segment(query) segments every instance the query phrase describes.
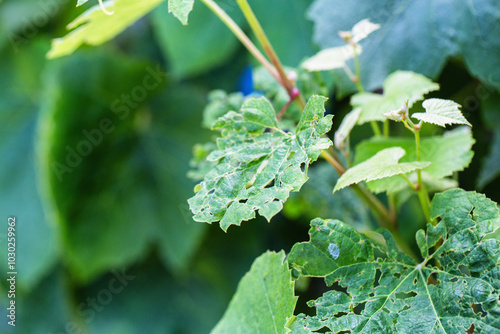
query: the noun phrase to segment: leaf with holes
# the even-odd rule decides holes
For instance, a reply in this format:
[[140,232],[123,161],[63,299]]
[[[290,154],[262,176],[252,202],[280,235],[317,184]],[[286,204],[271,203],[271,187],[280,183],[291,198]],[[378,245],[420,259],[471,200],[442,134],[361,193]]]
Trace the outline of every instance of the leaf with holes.
[[347,170],[339,179],[333,191],[334,192],[350,185],[359,183],[363,181],[369,182],[411,172],[415,170],[424,168],[430,165],[430,162],[422,161],[417,161],[401,163],[397,162],[405,155],[405,150],[399,147],[392,147],[380,151],[369,159]]
[[293,333],[311,333],[328,329],[335,333],[343,331],[354,333],[464,333],[473,329],[475,333],[495,333],[500,331],[500,241],[486,237],[500,227],[500,213],[495,203],[480,194],[454,189],[435,196],[431,206],[431,217],[440,221],[436,226],[428,225],[426,232],[419,230],[416,238],[424,260],[419,264],[399,250],[391,234],[386,230],[378,230],[386,242],[378,244],[340,221],[316,219],[311,222],[310,241],[294,245],[288,258],[294,276],[324,277],[328,286],[335,284],[336,288],[327,292],[321,297],[308,303],[310,307],[316,307],[316,316],[299,315],[289,327]]
[[246,100],[240,112],[231,111],[213,123],[213,128],[221,132],[221,136],[217,140],[217,149],[208,155],[207,159],[217,163],[196,188],[196,195],[189,200],[190,208],[194,215],[194,220],[207,223],[218,222],[225,232],[230,225],[240,225],[242,221],[250,220],[255,217],[255,211],[269,220],[281,210],[291,191],[298,191],[307,179],[307,167],[317,159],[322,149],[326,149],[332,145],[330,140],[321,136],[331,129],[332,115],[323,116],[325,97],[313,96],[308,102],[294,132],[290,134],[279,129],[275,111],[269,101],[264,98]]
[[359,118],[358,124],[362,124],[371,121],[383,121],[387,118],[383,114],[398,109],[407,101],[410,108],[416,101],[422,100],[425,94],[439,89],[439,85],[422,75],[413,72],[405,71],[396,71],[387,77],[383,86],[384,91],[383,95],[365,92],[356,94],[352,97],[351,104],[362,107],[361,114]]
[[464,117],[459,109],[461,106],[457,103],[453,101],[434,98],[435,99],[431,99],[425,100],[422,104],[426,111],[425,113],[416,113],[411,116],[424,122],[438,125],[444,127],[448,124],[462,124],[472,126]]
[[285,327],[288,318],[292,317],[297,299],[294,295],[294,285],[289,269],[286,264],[284,252],[276,253],[268,251],[255,260],[250,270],[242,279],[239,284],[236,292],[224,316],[213,330],[212,334],[255,333],[265,333],[284,334],[288,332]]

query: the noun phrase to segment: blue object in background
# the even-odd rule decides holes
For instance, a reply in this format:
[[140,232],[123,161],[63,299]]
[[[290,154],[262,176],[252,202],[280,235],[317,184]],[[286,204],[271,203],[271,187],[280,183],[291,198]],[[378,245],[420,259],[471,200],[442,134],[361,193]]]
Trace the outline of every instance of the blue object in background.
[[243,71],[238,79],[238,85],[237,89],[241,92],[246,96],[250,95],[250,94],[254,93],[253,71],[253,69],[251,65],[247,65]]

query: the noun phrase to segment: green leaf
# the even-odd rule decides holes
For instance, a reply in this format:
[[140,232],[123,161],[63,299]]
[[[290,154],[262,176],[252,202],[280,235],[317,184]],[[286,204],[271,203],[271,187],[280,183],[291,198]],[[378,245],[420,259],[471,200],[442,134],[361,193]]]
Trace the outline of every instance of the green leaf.
[[[382,244],[376,243],[339,221],[316,219],[311,222],[310,241],[294,245],[287,259],[295,275],[323,277],[329,286],[335,283],[342,289],[329,290],[321,297],[308,303],[310,307],[316,307],[316,316],[298,315],[295,322],[289,326],[293,333],[311,333],[327,329],[335,333],[343,331],[357,333],[464,333],[472,327],[478,333],[497,333],[500,329],[500,275],[500,241],[493,239],[487,239],[486,235],[500,228],[500,213],[495,203],[476,193],[455,189],[435,196],[431,206],[431,217],[441,219],[437,226],[428,225],[427,232],[421,231],[417,232],[417,241],[425,259],[419,264],[398,250],[390,233],[386,230],[378,230],[385,240]],[[332,255],[328,249],[339,249]],[[435,266],[436,260],[440,267]]]
[[461,106],[453,101],[449,100],[437,99],[428,99],[423,102],[422,105],[425,109],[427,113],[415,113],[411,116],[413,117],[427,123],[432,123],[444,127],[448,124],[462,124],[472,126],[463,116],[459,109]]
[[57,227],[44,213],[43,203],[49,199],[40,195],[38,187],[38,177],[37,153],[35,148],[37,123],[39,116],[40,92],[42,85],[40,81],[40,74],[44,66],[45,54],[49,46],[49,41],[43,38],[31,41],[22,52],[0,52],[1,61],[0,66],[0,127],[0,159],[2,163],[2,173],[0,173],[0,211],[3,215],[2,230],[0,233],[0,258],[0,278],[5,281],[8,272],[14,271],[8,268],[8,253],[7,224],[9,216],[16,219],[16,271],[20,273],[16,280],[16,288],[20,291],[30,291],[43,277],[47,276],[58,260],[60,252]]
[[[500,33],[500,11],[495,0],[479,0],[473,2],[462,0],[452,2],[431,0],[411,1],[388,0],[383,3],[357,0],[347,2],[340,0],[315,0],[307,15],[315,22],[314,39],[323,49],[339,46],[345,43],[338,35],[339,31],[348,29],[361,19],[368,18],[381,25],[381,29],[368,38],[363,44],[363,53],[360,57],[361,77],[366,90],[370,91],[381,87],[384,79],[395,70],[404,69],[420,73],[428,77],[436,79],[450,57],[458,57],[464,61],[466,67],[472,75],[500,89],[500,69],[496,55],[500,53],[500,40],[496,38]],[[338,83],[344,95],[356,89],[343,73],[342,81]],[[433,14],[429,15],[431,8]]]
[[323,116],[325,97],[313,96],[308,102],[294,133],[285,133],[277,127],[276,114],[270,103],[264,98],[247,100],[243,105],[241,112],[230,112],[216,121],[212,127],[221,132],[221,137],[217,139],[217,149],[208,156],[208,160],[218,162],[197,187],[198,193],[188,201],[195,220],[208,223],[219,222],[225,232],[230,225],[240,225],[242,221],[254,218],[256,210],[269,221],[276,214],[281,210],[291,191],[298,191],[307,179],[306,171],[308,166],[317,159],[322,149],[326,149],[332,144],[330,140],[322,137],[331,127],[332,115]]
[[190,149],[204,134],[200,131],[195,139],[190,132],[201,120],[201,111],[206,99],[191,86],[177,85],[168,89],[166,77],[159,67],[155,69],[151,64],[122,57],[117,53],[93,52],[87,55],[83,54],[55,61],[45,74],[45,101],[40,119],[39,143],[40,175],[43,182],[42,192],[52,200],[47,210],[54,224],[60,227],[65,260],[75,278],[82,281],[89,280],[111,268],[135,262],[156,247],[160,258],[171,271],[180,273],[188,267],[205,231],[204,226],[193,222],[185,202],[192,192],[193,185],[185,177],[190,157]]
[[144,0],[140,1],[132,0],[116,0],[110,9],[116,12],[112,15],[108,15],[102,11],[99,5],[94,6],[72,21],[67,27],[71,31],[66,36],[59,38],[53,40],[51,49],[46,56],[49,58],[55,58],[71,54],[79,47],[84,44],[95,45],[99,45],[113,38],[137,20],[152,10],[164,0]]
[[194,3],[194,0],[168,0],[168,7],[169,13],[173,13],[174,16],[179,19],[179,20],[183,25],[187,25],[188,21],[188,16],[191,11],[192,11]]
[[285,327],[288,319],[292,317],[297,299],[294,295],[294,285],[283,251],[276,253],[268,251],[256,259],[248,273],[242,278],[227,310],[223,317],[211,333],[216,334],[270,333],[283,334],[287,332]]
[[353,96],[351,103],[355,105],[359,105],[362,109],[358,124],[362,124],[371,121],[383,121],[387,118],[383,114],[399,108],[407,101],[410,108],[416,101],[423,99],[424,95],[432,91],[439,89],[439,85],[422,75],[416,73],[404,71],[397,71],[388,76],[384,83],[383,87],[384,91],[383,95],[368,93],[359,93]]
[[[474,153],[471,148],[475,141],[472,137],[470,129],[466,127],[462,127],[447,132],[442,136],[434,136],[421,139],[421,160],[432,162],[429,166],[423,169],[424,180],[428,179],[429,185],[450,176],[455,172],[461,171],[470,164]],[[363,142],[356,147],[355,165],[367,160],[378,151],[392,147],[402,147],[408,154],[401,159],[402,162],[416,161],[416,155],[415,140],[410,138],[394,138],[374,138]],[[368,187],[375,192],[380,192],[387,191],[391,193],[397,192],[409,187],[406,181],[397,176],[379,181],[375,181],[368,183]],[[415,176],[410,173],[409,177],[412,181]]]
[[399,147],[392,147],[380,151],[369,159],[347,170],[339,179],[333,191],[334,192],[350,185],[359,183],[363,181],[369,182],[370,181],[387,178],[393,176],[408,173],[415,170],[424,168],[430,165],[432,163],[425,161],[418,161],[399,163],[398,162],[405,154],[405,150]]

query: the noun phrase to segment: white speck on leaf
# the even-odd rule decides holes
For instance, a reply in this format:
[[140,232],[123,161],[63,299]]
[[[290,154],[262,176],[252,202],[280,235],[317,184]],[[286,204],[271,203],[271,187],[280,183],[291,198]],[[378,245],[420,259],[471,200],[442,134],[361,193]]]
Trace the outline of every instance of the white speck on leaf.
[[339,247],[335,244],[334,243],[330,243],[328,247],[328,250],[331,255],[335,261],[339,256],[340,252],[340,251]]

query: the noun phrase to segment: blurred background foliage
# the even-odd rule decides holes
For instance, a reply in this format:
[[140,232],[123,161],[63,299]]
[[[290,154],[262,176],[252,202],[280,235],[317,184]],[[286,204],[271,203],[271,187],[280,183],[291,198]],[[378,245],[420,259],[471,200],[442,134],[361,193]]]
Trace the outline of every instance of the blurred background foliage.
[[[17,329],[6,325],[6,223],[0,232],[0,300],[0,333],[207,333],[221,317],[239,281],[254,259],[267,249],[289,251],[294,242],[306,240],[309,220],[315,217],[338,218],[363,230],[375,227],[369,212],[348,189],[331,196],[337,177],[332,169],[320,162],[311,168],[310,179],[300,194],[295,194],[270,225],[260,218],[224,233],[218,227],[193,222],[186,201],[192,195],[195,182],[187,178],[193,145],[208,141],[213,135],[201,126],[209,92],[216,89],[247,94],[253,90],[274,89],[272,85],[256,78],[256,87],[252,87],[252,58],[216,17],[197,1],[186,28],[170,15],[165,1],[106,45],[82,48],[70,56],[47,61],[51,39],[65,35],[65,25],[95,3],[76,8],[74,0],[0,0],[0,183],[0,210],[4,223],[9,216],[16,216],[17,256]],[[500,198],[500,94],[500,6],[493,0],[470,2],[426,1],[254,0],[250,2],[285,66],[296,67],[319,49],[343,44],[336,32],[347,29],[364,17],[382,25],[382,29],[367,40],[361,59],[363,81],[369,90],[378,90],[386,76],[397,69],[412,70],[431,77],[442,86],[434,96],[453,99],[462,105],[464,113],[473,126],[476,153],[469,169],[457,175],[461,187],[469,190],[478,189],[497,202]],[[334,113],[334,128],[349,110],[348,95],[354,91],[343,72],[332,72],[322,78],[328,83],[328,112]],[[399,221],[413,222],[402,231],[410,241],[420,225],[418,202],[413,199],[405,204]],[[219,0],[220,4],[245,30],[249,30],[233,0]],[[360,127],[351,138],[352,146],[371,135],[369,127]],[[300,304],[316,295],[314,279]],[[428,135],[440,131],[429,126]]]

